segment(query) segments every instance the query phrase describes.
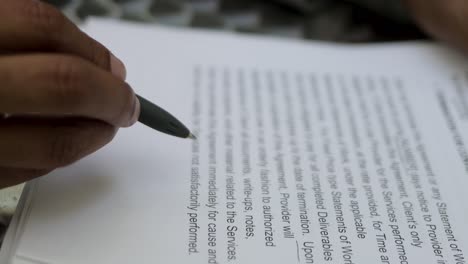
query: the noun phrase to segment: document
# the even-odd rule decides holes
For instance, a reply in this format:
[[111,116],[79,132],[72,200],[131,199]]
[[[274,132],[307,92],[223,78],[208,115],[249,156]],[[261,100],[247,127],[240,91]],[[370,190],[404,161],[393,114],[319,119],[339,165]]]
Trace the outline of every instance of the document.
[[173,113],[189,126],[198,139],[194,141],[168,137],[139,124],[120,131],[114,141],[103,149],[69,167],[58,170],[29,184],[0,256],[7,263],[21,264],[32,263],[104,263],[283,264],[288,263],[381,264],[463,264],[468,260],[468,65],[463,56],[438,44],[418,43],[355,46],[238,36],[233,34],[152,27],[95,19],[86,26],[88,32],[113,50],[127,65],[128,81],[138,93]]

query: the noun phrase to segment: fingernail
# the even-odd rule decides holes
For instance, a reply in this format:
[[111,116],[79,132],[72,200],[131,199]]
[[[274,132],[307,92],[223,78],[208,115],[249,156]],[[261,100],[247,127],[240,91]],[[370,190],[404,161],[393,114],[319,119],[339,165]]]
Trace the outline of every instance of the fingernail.
[[129,122],[129,126],[133,125],[134,124],[138,121],[140,113],[140,103],[137,97],[135,95],[135,101],[132,114]]
[[126,78],[126,69],[122,61],[118,59],[115,55],[111,54],[111,58],[110,62],[111,66],[111,71],[114,75],[122,80],[125,80]]

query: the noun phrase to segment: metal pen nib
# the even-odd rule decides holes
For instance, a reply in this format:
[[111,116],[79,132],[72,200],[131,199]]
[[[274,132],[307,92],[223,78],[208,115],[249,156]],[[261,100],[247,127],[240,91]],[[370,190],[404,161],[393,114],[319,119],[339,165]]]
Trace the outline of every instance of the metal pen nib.
[[193,140],[194,140],[198,139],[197,138],[195,135],[190,132],[188,136],[186,137]]

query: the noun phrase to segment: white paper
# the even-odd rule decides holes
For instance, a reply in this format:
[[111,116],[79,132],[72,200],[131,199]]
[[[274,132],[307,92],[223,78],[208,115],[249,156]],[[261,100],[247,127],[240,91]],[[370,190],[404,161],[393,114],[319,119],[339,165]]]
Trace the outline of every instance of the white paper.
[[122,129],[112,143],[95,154],[67,168],[59,170],[39,180],[31,194],[30,210],[22,216],[25,224],[16,233],[16,249],[11,257],[11,263],[236,263],[243,264],[266,263],[276,264],[293,263],[465,263],[468,241],[466,237],[468,170],[466,151],[468,123],[466,64],[461,55],[434,44],[416,43],[370,46],[351,46],[266,39],[218,33],[197,32],[122,24],[112,21],[94,20],[89,23],[89,33],[111,48],[127,65],[129,82],[139,94],[159,104],[194,129],[198,141],[182,140],[157,133],[140,124],[128,129]]

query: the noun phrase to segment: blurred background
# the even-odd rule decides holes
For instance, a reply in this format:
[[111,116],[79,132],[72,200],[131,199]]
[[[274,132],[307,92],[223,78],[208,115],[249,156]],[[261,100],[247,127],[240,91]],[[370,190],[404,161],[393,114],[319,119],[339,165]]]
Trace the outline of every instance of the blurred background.
[[114,17],[144,23],[160,23],[172,26],[203,28],[218,30],[226,30],[243,33],[272,35],[284,37],[347,42],[385,41],[424,38],[423,34],[414,26],[406,13],[400,0],[45,0],[62,9],[73,21],[80,22],[90,16]]
[[[414,24],[402,4],[401,0],[43,0],[60,8],[70,19],[79,24],[86,20],[90,16],[109,17],[149,24],[155,23],[176,27],[187,27],[229,31],[241,34],[255,34],[286,38],[354,43],[414,40],[427,38]],[[0,190],[0,244],[18,202],[23,186],[22,185]]]

